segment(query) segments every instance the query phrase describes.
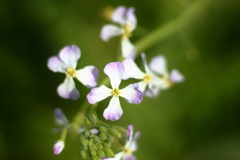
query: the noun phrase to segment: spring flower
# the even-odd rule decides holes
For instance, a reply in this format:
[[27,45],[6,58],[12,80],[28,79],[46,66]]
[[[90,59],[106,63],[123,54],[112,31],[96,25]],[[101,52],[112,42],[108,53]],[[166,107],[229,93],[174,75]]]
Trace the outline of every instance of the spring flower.
[[164,57],[162,56],[158,56],[153,58],[149,65],[147,64],[146,57],[144,53],[141,53],[142,57],[144,66],[145,72],[143,72],[138,68],[136,64],[133,60],[127,59],[123,62],[124,67],[129,69],[123,74],[123,79],[133,78],[142,80],[138,83],[140,89],[143,93],[146,89],[145,95],[149,97],[155,97],[159,94],[160,90],[169,88],[173,83],[178,83],[184,80],[183,76],[178,70],[174,69],[169,75],[166,68],[166,61]]
[[107,42],[112,37],[121,35],[121,43],[122,55],[125,59],[126,58],[134,59],[136,55],[136,49],[134,45],[129,41],[129,37],[132,35],[132,31],[136,28],[137,22],[134,12],[135,11],[134,8],[131,7],[127,9],[127,8],[123,6],[120,6],[116,8],[112,15],[112,21],[120,25],[121,26],[118,26],[110,24],[105,25],[102,27],[100,36],[103,41]]
[[122,89],[118,89],[121,82],[121,80],[125,70],[123,64],[120,62],[112,62],[108,64],[107,64],[104,69],[104,73],[109,77],[112,89],[109,88],[103,85],[99,87],[93,88],[87,96],[88,101],[90,104],[94,104],[110,96],[112,96],[112,97],[108,106],[104,111],[103,115],[106,120],[110,120],[112,121],[117,120],[122,116],[123,112],[123,111],[120,104],[119,97],[122,97],[126,99],[129,103],[138,104],[142,101],[143,95],[141,91],[140,92],[137,84],[131,84],[126,87]]
[[60,140],[58,141],[54,144],[53,151],[54,149],[54,154],[57,155],[61,153],[65,145],[63,141]]
[[134,136],[133,135],[134,131],[133,130],[133,125],[129,125],[128,127],[128,131],[126,143],[124,147],[123,151],[120,152],[116,154],[114,158],[103,158],[100,160],[136,160],[135,156],[133,154],[137,149],[138,148],[137,141],[140,136],[140,132],[136,132]]
[[96,67],[92,66],[86,66],[86,67],[82,69],[76,70],[77,62],[81,55],[80,49],[76,46],[75,45],[71,45],[63,48],[58,55],[49,58],[48,63],[48,68],[54,72],[58,72],[65,73],[66,77],[63,83],[59,85],[57,90],[59,95],[63,98],[76,100],[80,96],[79,92],[76,88],[73,78],[75,78],[81,82],[84,85],[88,87],[93,87],[97,85],[98,73],[98,71]]

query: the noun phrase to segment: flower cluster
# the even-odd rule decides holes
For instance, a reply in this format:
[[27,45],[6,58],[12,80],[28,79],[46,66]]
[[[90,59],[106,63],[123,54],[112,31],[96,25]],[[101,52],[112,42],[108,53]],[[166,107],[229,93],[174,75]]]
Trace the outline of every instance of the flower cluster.
[[[77,69],[77,63],[81,56],[81,50],[75,45],[69,45],[60,50],[59,54],[48,59],[48,67],[51,71],[63,73],[65,74],[65,81],[57,87],[57,92],[61,98],[77,100],[80,95],[74,81],[75,78],[85,86],[91,89],[85,98],[89,105],[82,106],[81,111],[77,113],[76,117],[70,124],[61,109],[55,109],[55,120],[58,125],[62,126],[61,131],[62,131],[60,139],[54,144],[54,154],[60,154],[65,145],[65,139],[68,132],[73,131],[79,135],[80,151],[80,157],[85,160],[89,154],[92,159],[111,160],[134,160],[136,159],[132,152],[137,151],[137,140],[140,135],[140,131],[133,135],[133,125],[129,125],[127,129],[119,127],[117,129],[99,120],[95,112],[91,109],[86,109],[86,107],[97,106],[97,103],[111,96],[110,102],[103,112],[103,116],[106,120],[115,121],[120,119],[123,114],[123,110],[120,103],[120,97],[121,97],[131,104],[140,104],[143,100],[144,95],[152,98],[158,96],[161,91],[167,89],[176,83],[182,82],[185,78],[178,70],[174,69],[168,73],[166,60],[164,56],[160,55],[153,57],[148,65],[145,53],[140,54],[143,62],[144,72],[140,69],[134,60],[137,55],[135,46],[130,42],[129,38],[137,25],[137,21],[132,7],[128,8],[121,6],[116,8],[111,17],[111,20],[119,26],[110,24],[102,26],[100,37],[103,41],[107,41],[112,37],[121,35],[121,49],[123,61],[118,60],[113,62],[109,62],[104,68],[104,72],[107,76],[106,79],[110,78],[109,84],[104,81],[97,88],[99,73],[97,67],[90,65],[81,69]],[[111,148],[115,138],[120,139],[126,132],[126,142],[123,146],[122,150],[116,154],[114,154]],[[128,85],[123,88],[120,88],[120,83],[130,78],[138,79],[137,81]]]

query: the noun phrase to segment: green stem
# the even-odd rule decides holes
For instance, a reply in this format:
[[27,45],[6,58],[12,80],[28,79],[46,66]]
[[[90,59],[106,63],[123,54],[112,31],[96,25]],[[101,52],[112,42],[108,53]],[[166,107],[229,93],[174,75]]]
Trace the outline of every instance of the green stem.
[[193,23],[197,20],[196,16],[197,17],[202,14],[207,7],[211,4],[212,0],[198,0],[192,4],[186,11],[182,13],[180,17],[174,20],[172,20],[166,24],[157,28],[151,32],[143,38],[136,42],[135,44],[137,48],[137,53],[140,54],[141,52],[146,50],[151,47],[155,45],[159,42],[165,39],[178,32],[179,28],[181,28],[187,26],[191,23]]

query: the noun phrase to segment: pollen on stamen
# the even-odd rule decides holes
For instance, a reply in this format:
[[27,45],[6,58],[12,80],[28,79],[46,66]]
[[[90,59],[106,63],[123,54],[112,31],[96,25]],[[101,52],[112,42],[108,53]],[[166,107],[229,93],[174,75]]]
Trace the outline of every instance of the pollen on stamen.
[[124,34],[123,32],[122,38],[125,39],[131,36],[132,36],[131,30],[129,29],[131,29],[129,24],[128,24],[124,26],[123,25]]
[[148,83],[152,80],[153,76],[146,74],[145,74],[143,79],[145,83]]
[[112,90],[112,92],[113,96],[114,96],[118,97],[120,94],[120,90],[116,88]]
[[127,148],[123,151],[127,154],[131,154],[132,152],[133,151]]
[[76,75],[76,70],[72,68],[67,68],[66,75],[72,77],[73,79]]

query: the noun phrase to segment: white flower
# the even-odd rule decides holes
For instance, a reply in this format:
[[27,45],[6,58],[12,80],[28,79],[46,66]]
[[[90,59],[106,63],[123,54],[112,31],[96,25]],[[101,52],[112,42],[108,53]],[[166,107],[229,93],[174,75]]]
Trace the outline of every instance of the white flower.
[[76,100],[79,96],[80,95],[78,90],[76,89],[75,84],[73,80],[73,78],[77,78],[82,84],[88,87],[93,87],[97,85],[98,73],[98,71],[96,67],[92,66],[86,66],[86,67],[82,69],[76,70],[77,62],[81,55],[80,49],[76,46],[74,45],[70,45],[72,46],[67,46],[62,49],[59,54],[48,59],[48,68],[54,72],[58,72],[65,73],[66,77],[63,83],[59,85],[58,89],[57,90],[59,95],[63,98]]
[[109,24],[105,25],[102,27],[100,36],[103,41],[107,41],[112,37],[121,35],[122,36],[121,43],[122,55],[125,59],[126,58],[134,59],[136,55],[136,49],[134,45],[129,41],[129,37],[132,35],[132,31],[136,28],[137,22],[134,12],[135,11],[134,8],[131,7],[127,9],[127,8],[123,6],[120,6],[116,8],[112,15],[112,21],[120,25],[120,27],[115,25]]
[[53,148],[55,156],[56,155],[57,155],[61,153],[65,145],[63,141],[59,140],[59,141],[55,143]]
[[129,125],[128,128],[128,133],[126,143],[124,147],[123,151],[120,152],[116,154],[114,158],[103,158],[100,160],[136,160],[135,156],[133,154],[137,149],[138,148],[137,141],[140,136],[140,132],[136,132],[134,136],[133,135],[134,131],[133,130],[133,125]]
[[112,97],[108,106],[104,111],[103,117],[107,120],[113,120],[111,121],[117,120],[122,116],[123,112],[123,111],[120,104],[119,97],[122,97],[126,99],[129,103],[138,104],[142,101],[143,95],[141,91],[140,92],[137,84],[131,84],[126,87],[122,89],[118,89],[121,82],[121,80],[125,70],[123,64],[120,62],[112,62],[108,64],[107,64],[104,69],[104,73],[110,78],[110,82],[112,87],[112,89],[109,88],[103,85],[99,87],[93,88],[89,94],[87,96],[88,101],[90,104],[94,104],[110,96],[112,96]]
[[183,81],[184,79],[183,75],[177,70],[175,69],[171,71],[170,76],[167,71],[165,58],[162,56],[158,56],[153,58],[148,67],[147,63],[145,53],[141,53],[144,66],[145,72],[143,72],[138,68],[136,64],[133,60],[127,59],[123,62],[124,67],[129,69],[124,72],[123,79],[133,78],[142,80],[138,83],[140,90],[140,91],[144,92],[145,90],[145,95],[149,97],[156,97],[162,89],[166,89],[170,87],[173,83],[178,83]]

